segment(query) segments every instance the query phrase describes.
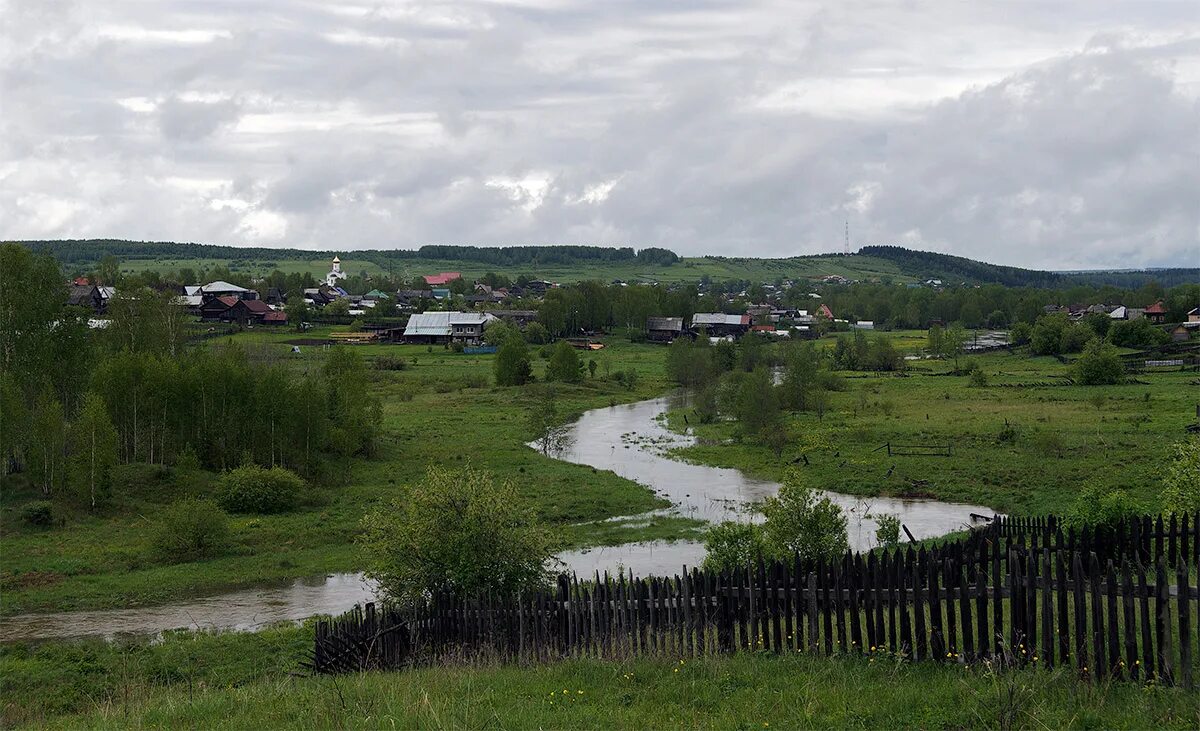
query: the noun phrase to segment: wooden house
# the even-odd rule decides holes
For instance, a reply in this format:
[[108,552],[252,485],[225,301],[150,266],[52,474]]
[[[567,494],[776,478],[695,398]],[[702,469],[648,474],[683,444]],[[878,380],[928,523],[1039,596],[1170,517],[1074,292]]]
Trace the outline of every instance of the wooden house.
[[684,331],[682,318],[672,317],[649,317],[646,324],[647,340],[651,342],[670,343],[682,335]]

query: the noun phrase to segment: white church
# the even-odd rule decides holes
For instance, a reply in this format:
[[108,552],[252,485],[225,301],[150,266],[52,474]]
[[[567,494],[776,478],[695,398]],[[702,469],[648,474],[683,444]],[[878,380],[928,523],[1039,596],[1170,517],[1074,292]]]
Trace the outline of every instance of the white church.
[[332,261],[332,266],[331,271],[325,276],[325,283],[330,287],[337,287],[339,279],[344,279],[347,275],[341,271],[341,265],[340,258],[335,256]]

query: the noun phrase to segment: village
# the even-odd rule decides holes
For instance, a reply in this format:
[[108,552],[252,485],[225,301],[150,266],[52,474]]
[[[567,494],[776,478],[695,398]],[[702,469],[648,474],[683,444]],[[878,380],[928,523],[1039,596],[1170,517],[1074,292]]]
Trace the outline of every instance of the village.
[[[421,277],[426,287],[350,292],[343,286],[348,276],[335,256],[321,284],[290,293],[272,285],[262,291],[221,280],[179,287],[170,302],[205,325],[310,329],[314,323],[352,325],[351,331],[330,333],[329,340],[348,344],[399,343],[484,348],[487,324],[501,320],[523,331],[537,320],[546,294],[560,288],[560,283],[530,278],[498,287],[481,280],[467,282],[458,271],[446,271]],[[740,289],[706,291],[706,283],[700,283],[695,290],[720,306],[720,311],[693,312],[686,316],[649,315],[636,326],[645,342],[669,343],[680,337],[733,341],[750,332],[772,338],[815,339],[829,332],[891,330],[891,325],[853,316],[838,318],[816,290],[801,295],[811,302],[803,309],[787,303],[796,299],[783,294],[805,288],[803,281],[783,280],[753,284]],[[1075,323],[1097,315],[1118,323],[1144,319],[1177,343],[1185,342],[1200,335],[1200,308],[1193,308],[1181,319],[1170,321],[1162,299],[1141,308],[1113,303],[1046,304],[1041,311],[1047,315],[1060,315]],[[90,326],[105,328],[108,303],[119,294],[115,286],[80,276],[71,282],[67,304],[91,310]],[[1007,345],[1003,324],[988,321],[972,340],[971,349]],[[596,346],[589,339],[602,333],[600,329],[579,328],[562,334],[581,350]],[[839,275],[827,275],[811,283],[826,288],[847,287],[855,282]],[[940,279],[931,278],[908,286],[940,291],[947,287]],[[610,287],[660,287],[656,282],[636,283],[614,280]],[[943,319],[931,316],[924,326],[947,326]]]

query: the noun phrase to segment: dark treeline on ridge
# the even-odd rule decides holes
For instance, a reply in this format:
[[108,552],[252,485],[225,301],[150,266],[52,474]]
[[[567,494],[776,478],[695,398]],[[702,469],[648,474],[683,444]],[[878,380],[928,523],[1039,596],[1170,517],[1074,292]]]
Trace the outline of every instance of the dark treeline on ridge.
[[[354,251],[355,257],[382,264],[389,260],[418,259],[479,262],[500,266],[567,264],[582,262],[597,263],[636,263],[668,265],[678,260],[678,255],[666,249],[652,247],[644,248],[567,245],[489,247],[447,245],[426,245],[414,250],[399,249]],[[140,242],[112,239],[30,241],[18,242],[35,252],[52,254],[67,265],[95,262],[107,256],[122,258],[225,258],[233,260],[284,259],[314,259],[329,258],[345,250],[314,251],[294,249],[232,246],[166,242]]]
[[1166,287],[1200,281],[1200,268],[1175,268],[1134,271],[1059,272],[1034,270],[993,264],[947,254],[914,250],[898,246],[876,245],[862,247],[857,253],[894,262],[905,272],[920,279],[937,278],[953,282],[988,283],[1017,287],[1059,288],[1076,285],[1109,286],[1135,289],[1153,280]]
[[[17,241],[34,252],[53,254],[66,268],[85,268],[107,257],[122,259],[170,258],[179,259],[225,259],[232,262],[328,259],[352,251],[355,258],[376,263],[385,269],[399,261],[420,260],[487,264],[496,267],[524,267],[536,275],[538,266],[633,263],[666,267],[681,261],[677,253],[658,247],[645,248],[566,245],[489,247],[449,245],[426,245],[413,250],[400,249],[376,250],[309,250],[164,242],[141,242],[113,239]],[[902,275],[921,280],[935,278],[950,284],[999,284],[1013,287],[1062,288],[1076,285],[1111,286],[1134,289],[1152,281],[1167,287],[1200,281],[1200,268],[1167,268],[1151,270],[1078,272],[1052,272],[992,264],[946,254],[913,250],[898,246],[876,245],[862,247],[854,257],[868,257],[897,265]],[[837,258],[841,254],[821,254],[772,259],[778,263],[828,257]],[[723,261],[754,261],[737,257],[707,256],[702,258]]]

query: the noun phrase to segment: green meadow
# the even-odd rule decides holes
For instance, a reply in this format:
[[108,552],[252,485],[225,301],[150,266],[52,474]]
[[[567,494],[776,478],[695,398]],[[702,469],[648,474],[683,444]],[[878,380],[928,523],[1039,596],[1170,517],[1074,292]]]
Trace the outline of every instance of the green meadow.
[[1084,683],[1067,670],[1021,669],[1001,672],[989,667],[931,663],[909,664],[884,655],[819,657],[754,653],[680,660],[666,657],[623,660],[576,659],[533,666],[476,664],[330,677],[305,677],[294,673],[309,644],[311,629],[287,626],[247,635],[174,633],[161,642],[109,643],[94,641],[11,648],[0,651],[0,677],[4,678],[3,726],[67,728],[517,728],[710,728],[733,729],[828,728],[1196,728],[1200,720],[1195,694],[1181,689],[1131,683]]
[[[735,423],[698,424],[694,417],[686,420],[700,443],[675,451],[678,458],[717,466],[734,467],[760,477],[779,480],[791,468],[819,488],[857,495],[924,496],[991,507],[1005,513],[1044,514],[1068,509],[1083,486],[1093,481],[1107,488],[1124,490],[1151,510],[1171,444],[1184,438],[1186,425],[1195,421],[1196,373],[1173,368],[1139,374],[1128,385],[1088,387],[1069,385],[1071,366],[1052,358],[1000,352],[973,357],[987,377],[987,386],[971,387],[966,375],[952,375],[952,361],[913,360],[904,374],[842,373],[844,390],[833,393],[832,407],[822,418],[814,414],[788,415],[789,444],[780,457],[752,440],[739,438]],[[949,446],[951,456],[887,455],[888,442],[902,452],[904,446]],[[669,414],[671,424],[684,429],[686,408]],[[901,348],[913,338],[898,337]]]

